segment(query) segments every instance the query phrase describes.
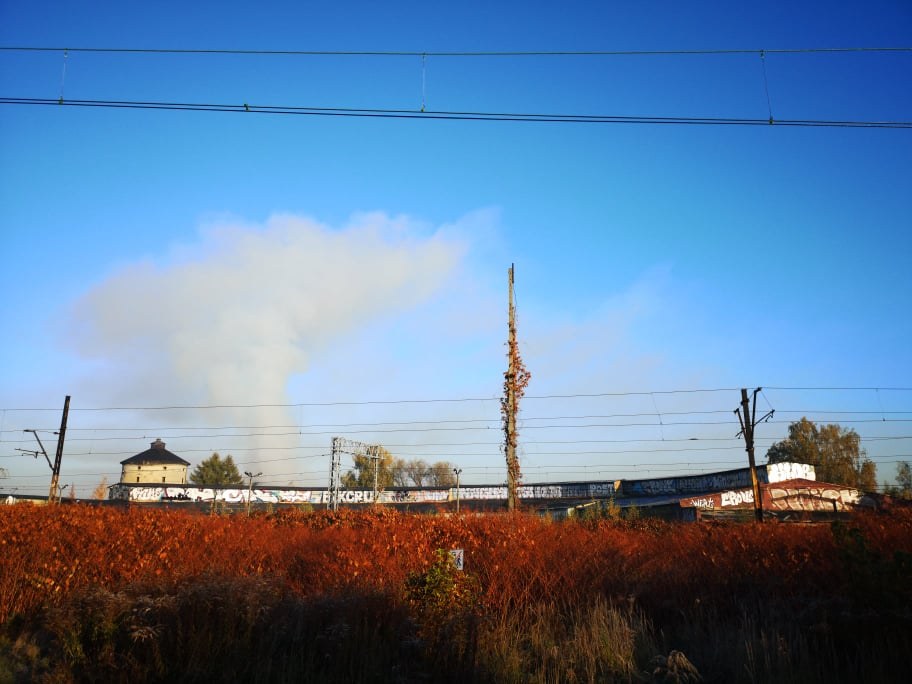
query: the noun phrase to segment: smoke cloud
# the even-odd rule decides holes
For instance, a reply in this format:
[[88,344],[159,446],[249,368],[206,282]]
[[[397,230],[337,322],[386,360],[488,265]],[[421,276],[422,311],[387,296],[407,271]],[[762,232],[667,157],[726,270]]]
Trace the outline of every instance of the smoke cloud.
[[[432,297],[460,264],[466,248],[451,226],[436,230],[406,218],[374,213],[355,216],[348,225],[337,229],[303,217],[275,215],[262,226],[223,221],[202,229],[197,243],[175,247],[167,258],[126,264],[76,301],[67,326],[67,339],[79,355],[95,362],[85,395],[110,406],[217,405],[288,404],[288,379],[307,370],[313,358],[339,341],[359,334],[375,321],[393,319]],[[222,409],[202,417],[185,412],[145,414],[144,425],[183,422],[240,426],[287,425],[292,418],[285,409],[266,406],[254,410]],[[252,447],[296,442],[272,438],[247,440]]]

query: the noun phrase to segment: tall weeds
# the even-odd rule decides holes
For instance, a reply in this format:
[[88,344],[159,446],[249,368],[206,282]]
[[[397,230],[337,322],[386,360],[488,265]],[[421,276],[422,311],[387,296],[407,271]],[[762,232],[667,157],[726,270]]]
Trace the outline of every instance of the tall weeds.
[[[647,520],[595,520],[556,524],[528,516],[420,517],[391,512],[296,512],[236,518],[141,510],[121,511],[79,507],[38,508],[13,506],[0,509],[0,681],[299,681],[319,678],[326,681],[644,682],[889,681],[906,670],[905,657],[912,649],[912,514],[862,515],[843,526],[733,525],[682,525]],[[445,550],[465,549],[465,572],[456,571]]]

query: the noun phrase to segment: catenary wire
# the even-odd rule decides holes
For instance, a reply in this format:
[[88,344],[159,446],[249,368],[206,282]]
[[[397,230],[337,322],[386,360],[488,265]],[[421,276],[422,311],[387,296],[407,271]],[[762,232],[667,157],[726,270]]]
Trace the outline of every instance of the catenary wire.
[[[119,433],[127,432],[140,433],[145,440],[149,434],[162,435],[169,439],[240,436],[235,434],[204,435],[198,434],[167,434],[175,430],[208,430],[213,431],[294,429],[295,433],[253,433],[257,435],[302,434],[314,434],[302,432],[303,428],[334,428],[352,434],[350,428],[426,425],[444,425],[498,422],[499,418],[473,418],[469,419],[453,419],[341,423],[299,425],[293,424],[217,426],[159,426],[139,428],[135,427],[68,427],[68,432]],[[550,420],[576,420],[648,417],[659,416],[653,412],[631,413],[548,416],[523,416],[520,420],[524,425],[523,429],[549,427],[526,425],[529,421]],[[807,416],[828,415],[911,415],[912,411],[868,411],[806,410],[776,410],[777,415],[790,414]],[[662,416],[712,415],[730,415],[731,409],[702,411],[662,411]],[[90,441],[133,440],[141,438],[133,435],[115,437],[71,438],[66,441]],[[911,422],[905,419],[875,419],[841,420],[840,423],[870,423]],[[728,424],[733,421],[722,422],[702,421],[682,421],[665,425],[707,425]],[[611,423],[602,427],[655,426],[659,423]],[[19,434],[23,431],[18,428],[0,429],[0,434]],[[12,443],[31,442],[31,440],[13,440],[0,438],[0,443]],[[475,427],[463,427],[465,431],[473,430],[494,429],[486,425]],[[57,429],[48,427],[35,430],[41,433],[54,433]],[[767,421],[767,424],[783,424],[794,421]],[[578,425],[561,425],[556,427],[587,427]]]
[[585,51],[557,50],[503,51],[416,51],[394,50],[387,51],[323,50],[276,50],[242,49],[144,48],[100,47],[0,46],[0,51],[45,52],[67,52],[141,54],[253,55],[298,56],[410,57],[564,57],[645,56],[726,55],[751,54],[861,53],[912,52],[912,47],[838,47],[695,49],[667,50],[599,50]]
[[[500,396],[476,397],[378,400],[280,403],[224,404],[93,407],[70,406],[70,411],[133,411],[218,409],[235,408],[281,408],[384,405],[500,401]],[[646,396],[651,394],[664,395],[731,392],[740,391],[738,387],[700,388],[640,391],[524,395],[523,400],[538,400]],[[912,392],[912,387],[897,386],[893,387],[862,386],[852,387],[776,387],[763,385],[764,389],[786,391],[824,391],[828,390],[849,391],[889,391]],[[35,408],[13,407],[0,408],[4,411],[60,411],[60,406],[49,408]]]
[[[609,423],[526,425],[521,427],[522,430],[552,430],[651,427],[662,428],[666,427],[731,426],[736,425],[733,420],[727,421],[672,421],[644,423]],[[168,440],[185,439],[238,439],[256,437],[277,437],[329,435],[336,434],[338,430],[324,431],[307,431],[297,430],[289,432],[262,432],[164,435]],[[345,434],[377,434],[443,432],[462,432],[499,431],[503,428],[497,424],[472,427],[440,427],[418,428],[413,427],[391,428],[375,428],[360,430],[348,430]],[[149,438],[147,434],[142,435],[77,437],[70,438],[68,442],[86,441],[91,442],[118,441],[136,441]],[[912,423],[912,419],[853,419],[840,421],[845,424],[857,424]],[[10,440],[2,440],[9,444],[32,444],[32,439]],[[769,420],[764,424],[792,424],[790,420]],[[707,439],[705,438],[685,438],[689,439]],[[661,441],[666,441],[663,436]]]
[[36,98],[0,97],[0,105],[55,106],[128,109],[208,112],[387,119],[413,119],[467,121],[593,124],[703,125],[710,126],[775,126],[821,128],[857,128],[912,129],[912,121],[831,120],[813,119],[781,119],[774,122],[767,119],[706,117],[674,117],[599,115],[517,114],[489,112],[444,112],[412,110],[380,109],[320,108],[272,105],[217,104],[99,100],[67,100]]

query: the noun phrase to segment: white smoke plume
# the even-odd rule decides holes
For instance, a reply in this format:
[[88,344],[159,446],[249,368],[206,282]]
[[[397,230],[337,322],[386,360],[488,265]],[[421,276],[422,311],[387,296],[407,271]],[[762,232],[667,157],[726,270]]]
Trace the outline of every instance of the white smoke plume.
[[[348,225],[338,229],[293,215],[276,215],[260,226],[224,221],[202,229],[198,243],[175,248],[167,258],[128,263],[76,301],[67,328],[67,339],[81,357],[94,360],[95,372],[80,391],[96,405],[143,407],[175,405],[276,405],[289,403],[288,382],[293,375],[306,372],[313,357],[342,339],[361,334],[371,323],[398,316],[433,296],[459,265],[466,249],[450,226],[436,231],[406,218],[376,213],[355,216]],[[227,409],[198,414],[188,411],[136,413],[145,430],[152,425],[242,426],[291,425],[297,416],[287,410],[266,406],[256,409]],[[235,459],[258,462],[256,447],[294,444],[297,440],[258,437],[246,441],[249,456]],[[206,438],[168,443],[179,455],[182,447],[198,453],[183,457],[195,463],[206,456]],[[148,448],[144,441],[135,445],[134,453]]]

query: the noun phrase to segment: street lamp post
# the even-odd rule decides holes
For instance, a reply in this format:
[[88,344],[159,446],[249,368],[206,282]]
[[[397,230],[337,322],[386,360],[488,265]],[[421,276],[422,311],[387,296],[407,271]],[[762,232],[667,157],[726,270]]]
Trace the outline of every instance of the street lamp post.
[[263,472],[259,472],[254,474],[249,471],[245,471],[244,474],[248,477],[249,481],[248,488],[248,495],[247,499],[246,512],[248,518],[250,515],[252,491],[253,478],[260,476]]
[[456,512],[458,516],[460,509],[460,498],[459,479],[462,469],[460,468],[454,468],[453,471],[456,477]]

